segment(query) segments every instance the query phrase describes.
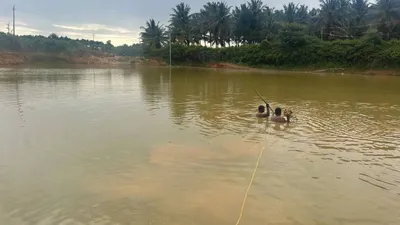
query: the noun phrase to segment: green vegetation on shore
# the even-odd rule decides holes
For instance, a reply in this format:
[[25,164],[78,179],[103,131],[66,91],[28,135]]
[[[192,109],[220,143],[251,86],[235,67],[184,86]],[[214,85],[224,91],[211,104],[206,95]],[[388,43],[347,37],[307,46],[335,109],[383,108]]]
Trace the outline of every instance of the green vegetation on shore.
[[55,34],[52,34],[47,37],[41,36],[33,36],[29,35],[21,36],[13,36],[10,34],[0,32],[0,51],[31,53],[65,54],[94,55],[111,54],[121,56],[142,56],[142,45],[138,44],[117,46],[112,45],[111,40],[106,43],[98,41],[86,40],[82,39],[78,40],[71,39],[67,37],[60,37]]
[[[358,68],[398,68],[400,65],[400,40],[383,41],[372,33],[371,35],[358,40],[339,40],[328,42],[307,36],[287,36],[288,41],[270,42],[263,42],[260,44],[256,44],[219,48],[212,48],[200,46],[187,46],[176,44],[172,44],[172,62],[174,65],[179,64],[188,64],[199,65],[217,62],[226,62],[257,67],[267,66],[281,68],[298,67],[307,67],[320,68],[335,67]],[[169,47],[159,48],[147,52],[147,55],[153,57],[162,57],[167,63],[169,59]],[[291,42],[304,42],[300,46],[292,47]]]
[[198,12],[192,13],[189,5],[181,3],[174,8],[170,18],[170,24],[166,27],[151,19],[142,28],[141,38],[144,45],[144,52],[146,56],[161,57],[165,60],[169,61],[169,34],[173,43],[172,50],[172,64],[205,64],[211,62],[226,62],[256,66],[289,67],[332,67],[383,68],[394,68],[400,66],[400,0],[378,0],[372,3],[365,0],[320,0],[320,8],[310,10],[307,6],[290,3],[279,10],[268,7],[260,0],[252,0],[235,7],[228,6],[225,2],[209,2]]

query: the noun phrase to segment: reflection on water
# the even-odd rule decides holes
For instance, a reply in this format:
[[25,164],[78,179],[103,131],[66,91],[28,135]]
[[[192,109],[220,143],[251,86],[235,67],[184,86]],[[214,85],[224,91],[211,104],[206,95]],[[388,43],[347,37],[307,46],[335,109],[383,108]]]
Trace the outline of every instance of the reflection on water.
[[[265,141],[267,145],[246,204],[242,224],[398,224],[400,220],[400,94],[399,89],[400,79],[395,77],[325,76],[298,74],[259,74],[247,72],[194,69],[174,69],[148,68],[126,69],[61,68],[57,69],[29,68],[11,69],[3,68],[0,73],[0,224],[234,224],[239,214],[241,204],[259,152]],[[253,117],[256,107],[261,103],[253,88],[263,94],[273,106],[290,107],[299,119],[290,125],[277,124]]]

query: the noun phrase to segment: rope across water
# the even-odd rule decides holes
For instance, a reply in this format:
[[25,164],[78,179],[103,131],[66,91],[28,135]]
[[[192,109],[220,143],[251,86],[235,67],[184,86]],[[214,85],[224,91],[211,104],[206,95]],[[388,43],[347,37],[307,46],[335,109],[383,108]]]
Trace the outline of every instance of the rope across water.
[[241,207],[240,213],[238,219],[236,223],[236,225],[240,225],[239,224],[242,218],[245,205],[248,195],[248,194],[253,183],[253,181],[255,177],[259,164],[261,158],[265,149],[267,142],[267,138],[265,138],[263,147],[262,148],[257,159],[255,167],[251,177],[250,182],[245,193],[245,194]]

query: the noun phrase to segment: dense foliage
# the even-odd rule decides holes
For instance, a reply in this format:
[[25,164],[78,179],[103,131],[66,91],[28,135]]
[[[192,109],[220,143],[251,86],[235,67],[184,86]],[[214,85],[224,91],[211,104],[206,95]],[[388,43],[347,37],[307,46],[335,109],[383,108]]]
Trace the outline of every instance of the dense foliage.
[[67,37],[59,37],[55,34],[52,34],[47,37],[41,36],[33,36],[29,35],[25,36],[12,36],[12,35],[0,32],[0,51],[37,52],[60,54],[72,54],[76,53],[99,54],[112,54],[126,56],[142,56],[142,44],[134,44],[130,46],[125,45],[115,47],[109,40],[105,43],[96,41],[80,39],[82,40],[74,40]]
[[[329,42],[325,42],[315,38],[304,39],[292,41],[289,37],[288,42],[272,43],[264,42],[260,44],[256,44],[218,48],[210,48],[202,46],[186,46],[179,44],[172,44],[172,64],[184,64],[182,63],[197,65],[206,64],[212,62],[226,62],[259,67],[260,66],[283,67],[346,67],[369,68],[397,68],[400,64],[400,40],[382,41],[376,34],[372,34],[362,39],[350,40],[340,40]],[[161,56],[167,63],[169,59],[169,48],[162,48],[157,50],[153,50],[149,56]],[[291,50],[292,43],[299,43],[303,42],[302,46]]]
[[[274,9],[267,6],[260,0],[251,0],[246,3],[235,7],[228,6],[225,2],[207,2],[199,12],[192,13],[189,5],[180,3],[173,9],[167,29],[153,20],[149,21],[140,36],[149,56],[161,56],[168,60],[168,42],[164,40],[170,33],[172,44],[172,58],[173,62],[205,63],[211,61],[221,61],[254,65],[293,66],[331,65],[369,67],[397,66],[400,62],[400,4],[400,0],[377,0],[373,4],[366,0],[320,0],[320,8],[310,10],[307,6],[291,3],[284,5],[282,9]],[[154,34],[164,38],[160,41]]]

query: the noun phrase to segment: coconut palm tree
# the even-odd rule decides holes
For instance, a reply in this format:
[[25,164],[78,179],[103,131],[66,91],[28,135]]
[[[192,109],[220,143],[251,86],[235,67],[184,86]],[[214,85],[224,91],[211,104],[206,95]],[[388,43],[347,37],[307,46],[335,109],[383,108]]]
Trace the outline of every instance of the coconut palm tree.
[[263,38],[269,40],[276,36],[277,33],[278,35],[278,30],[279,30],[277,21],[276,20],[274,14],[274,10],[273,8],[265,7],[263,12],[264,16],[265,23],[263,29],[263,33],[262,31]]
[[158,49],[165,45],[168,39],[168,35],[165,28],[164,29],[163,25],[159,25],[159,22],[156,23],[154,19],[150,19],[150,20],[146,22],[146,26],[140,28],[143,30],[140,34],[142,43],[149,48],[154,48]]
[[400,0],[377,0],[377,2],[376,3],[372,5],[372,10],[371,12],[375,19],[379,24],[378,27],[378,31],[384,34],[384,38],[388,40],[392,38],[395,32],[395,30],[400,30],[399,26],[400,12]]
[[230,11],[231,7],[224,2],[209,2],[205,5],[204,5],[200,12],[203,19],[203,25],[205,29],[209,36],[208,42],[212,45],[216,45],[217,48],[219,45],[224,46],[229,36],[230,30],[230,20],[231,16]]
[[300,5],[297,9],[295,17],[295,22],[302,24],[307,24],[309,21],[309,17],[308,6],[304,5]]
[[265,34],[266,18],[267,20],[265,12],[266,8],[266,7],[261,0],[249,0],[251,1],[247,2],[247,7],[251,14],[249,18],[249,31],[245,36],[248,43],[259,43],[265,38]]
[[247,44],[256,43],[260,43],[265,37],[267,23],[272,21],[269,21],[267,17],[273,15],[273,10],[268,8],[264,6],[262,0],[251,0],[245,4],[241,4],[240,7],[235,7],[232,13],[232,18],[234,26],[233,29],[233,38],[236,44],[243,43],[249,43]]
[[260,0],[251,0],[247,2],[247,4],[248,8],[252,11],[254,15],[260,15],[263,11],[265,7],[264,3]]
[[216,35],[217,37],[216,24],[217,10],[218,6],[216,2],[207,2],[200,11],[204,29],[206,34],[209,36],[205,38],[205,42],[206,41],[211,45],[212,45],[216,43],[215,38]]
[[171,25],[172,33],[174,37],[178,42],[183,43],[187,45],[190,45],[191,41],[191,19],[190,10],[191,10],[190,6],[182,2],[182,3],[178,4],[174,9],[173,7],[173,13],[169,16],[171,16],[170,21]]
[[294,23],[296,18],[296,16],[298,9],[298,5],[297,5],[292,2],[291,2],[287,4],[289,5],[284,5],[284,10],[283,10],[285,17],[285,22],[288,23]]
[[320,36],[324,33],[322,32],[324,27],[325,26],[323,26],[320,14],[321,10],[319,9],[314,8],[310,10],[308,14],[308,31],[309,35],[314,36],[316,36],[320,38],[323,38],[323,36]]
[[320,23],[323,27],[324,39],[334,39],[345,38],[349,37],[350,30],[349,25],[350,27],[349,12],[350,14],[349,7],[349,0],[320,0],[320,5],[321,9],[320,16]]
[[288,23],[292,23],[307,24],[309,19],[308,10],[308,6],[304,5],[299,5],[292,2],[291,2],[286,5],[283,6],[284,8],[282,12],[281,18],[284,22]]
[[190,37],[191,39],[191,43],[194,43],[198,45],[201,45],[201,41],[204,40],[204,39],[206,35],[204,27],[203,19],[201,14],[199,13],[195,13],[191,15],[190,23],[191,33]]
[[230,43],[231,25],[231,7],[226,4],[228,3],[224,2],[218,2],[217,18],[216,19],[218,33],[217,46],[219,45],[223,47],[224,47],[226,43]]
[[351,32],[351,36],[354,37],[360,37],[364,35],[368,28],[367,23],[367,15],[369,11],[369,5],[368,0],[352,0],[350,4],[350,8]]
[[250,12],[245,4],[241,4],[239,8],[236,6],[232,13],[232,25],[233,23],[232,30],[232,40],[235,42],[236,46],[244,42],[244,36],[246,32],[247,34],[249,27],[249,22],[244,19],[246,19],[250,18]]

